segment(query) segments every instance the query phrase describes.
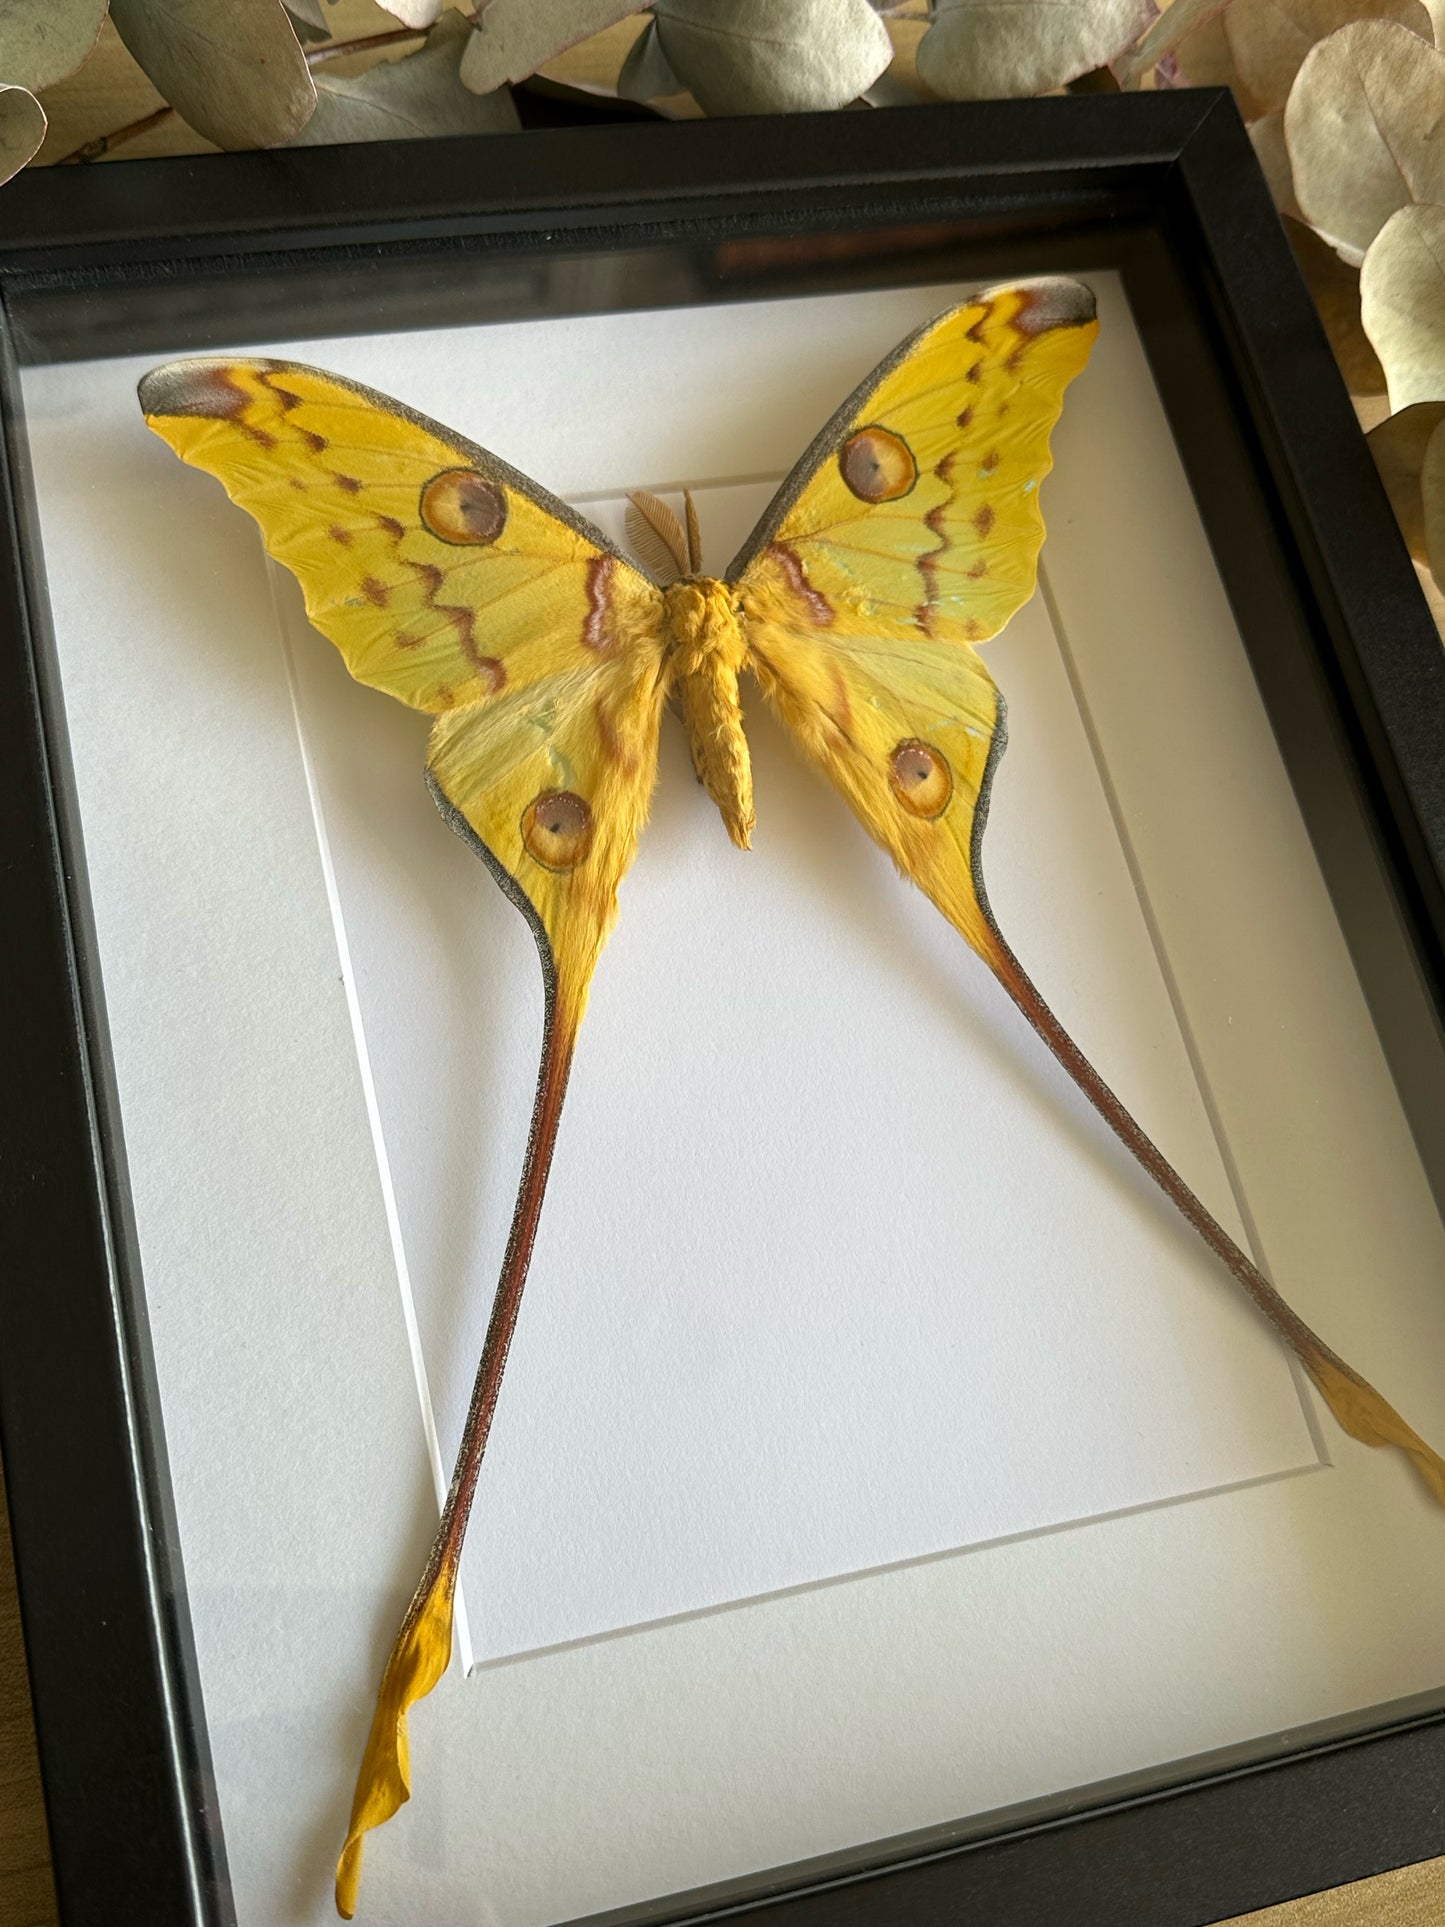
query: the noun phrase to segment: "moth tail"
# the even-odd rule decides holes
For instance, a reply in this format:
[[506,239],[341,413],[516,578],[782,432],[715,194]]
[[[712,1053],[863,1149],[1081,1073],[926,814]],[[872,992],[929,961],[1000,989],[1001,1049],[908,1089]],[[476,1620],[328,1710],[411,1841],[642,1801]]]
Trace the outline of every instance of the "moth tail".
[[1321,1346],[1318,1357],[1299,1353],[1308,1374],[1343,1430],[1362,1443],[1372,1446],[1394,1446],[1408,1455],[1435,1500],[1445,1506],[1445,1460],[1433,1450],[1374,1388]]
[[356,1786],[348,1832],[336,1868],[335,1901],[342,1919],[354,1917],[367,1833],[389,1820],[411,1796],[407,1710],[436,1687],[450,1662],[455,1590],[467,1523],[496,1406],[529,1265],[567,1085],[575,1033],[585,995],[585,981],[549,979],[549,1006],[529,1143],[510,1234],[464,1427],[453,1479],[424,1574],[404,1618],[384,1672]]
[[458,1542],[454,1551],[446,1547],[434,1573],[429,1570],[413,1599],[386,1664],[356,1786],[346,1839],[336,1868],[335,1905],[343,1920],[355,1916],[367,1832],[387,1822],[411,1796],[407,1709],[433,1690],[447,1669],[451,1657]]
[[1416,1433],[1375,1388],[1318,1338],[1200,1201],[1073,1042],[1013,954],[993,920],[981,890],[978,897],[986,925],[981,940],[965,932],[1033,1028],[1111,1129],[1225,1266],[1300,1361],[1343,1431],[1369,1446],[1394,1446],[1405,1453],[1435,1500],[1445,1507],[1445,1461]]

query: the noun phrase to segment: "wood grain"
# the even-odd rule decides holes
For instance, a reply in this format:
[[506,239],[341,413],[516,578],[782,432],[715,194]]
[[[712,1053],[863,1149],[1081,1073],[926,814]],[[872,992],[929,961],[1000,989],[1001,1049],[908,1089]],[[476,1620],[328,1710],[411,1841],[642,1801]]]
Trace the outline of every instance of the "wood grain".
[[21,1629],[3,1475],[0,1471],[0,1920],[7,1927],[55,1927],[58,1920]]

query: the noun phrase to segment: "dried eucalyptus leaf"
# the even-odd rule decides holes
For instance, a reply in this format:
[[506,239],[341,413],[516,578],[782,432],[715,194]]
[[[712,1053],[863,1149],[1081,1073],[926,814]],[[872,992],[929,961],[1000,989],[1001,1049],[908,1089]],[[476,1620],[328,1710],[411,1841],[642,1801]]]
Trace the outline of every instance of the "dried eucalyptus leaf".
[[46,115],[38,100],[24,87],[0,84],[0,183],[9,180],[25,166],[38,150],[44,139],[47,127]]
[[1384,368],[1391,408],[1399,411],[1415,403],[1445,399],[1445,206],[1426,205],[1403,208],[1392,216],[1368,250],[1361,272],[1361,311],[1364,328]]
[[521,125],[511,94],[504,88],[490,95],[477,95],[462,84],[459,70],[462,49],[472,33],[467,18],[453,10],[441,17],[416,51],[402,58],[375,64],[362,73],[344,77],[322,73],[316,78],[317,106],[313,116],[292,145],[320,145],[510,131]]
[[656,15],[660,47],[670,67],[709,115],[834,109],[860,97],[888,67],[894,54],[886,27],[867,0],[793,0],[785,10],[774,0],[657,0]]
[[1288,152],[1284,137],[1282,112],[1275,112],[1250,124],[1247,130],[1276,207],[1280,212],[1301,219],[1295,195]]
[[1313,48],[1303,61],[1285,109],[1285,131],[1297,197],[1306,219],[1347,259],[1357,264],[1391,215],[1413,201],[1445,200],[1445,141],[1435,133],[1445,119],[1445,57],[1402,25],[1381,21],[1360,21],[1338,30]]
[[673,72],[661,48],[656,20],[652,19],[631,47],[619,74],[616,92],[622,98],[645,104],[656,99],[685,91],[684,84]]
[[1346,24],[1370,18],[1395,21],[1433,46],[1434,38],[1430,15],[1420,0],[1232,0],[1223,16],[1225,31],[1238,73],[1256,100],[1268,111],[1282,110],[1301,65],[1312,47]]
[[928,24],[927,19],[886,15],[885,22],[893,48],[893,57],[889,67],[860,97],[873,106],[909,105],[937,98],[920,79],[917,70],[917,49]]
[[860,96],[872,107],[889,107],[914,105],[933,98],[930,92],[918,83],[915,70],[912,78],[899,71],[894,63]]
[[280,0],[234,0],[221,12],[213,0],[111,0],[110,15],[128,50],[166,100],[192,129],[221,148],[234,149],[279,146],[294,138],[308,120],[315,105],[315,90],[299,41]]
[[0,72],[8,83],[35,92],[54,85],[79,70],[96,44],[106,13],[107,0],[4,0],[0,7]]
[[322,0],[282,0],[299,40],[305,43],[317,43],[331,39],[331,27],[324,14]]
[[1176,50],[1187,37],[1219,16],[1229,0],[1174,0],[1172,4],[1156,18],[1138,41],[1114,61],[1114,69],[1121,86],[1125,91],[1137,88],[1147,73]]
[[1061,86],[1091,70],[1109,64],[1130,48],[1150,24],[1155,12],[1153,0],[1043,0],[1022,6],[1018,0],[938,0],[934,20],[918,48],[918,73],[927,85],[942,96],[958,99],[1032,96]]
[[1421,468],[1420,485],[1425,556],[1438,585],[1445,582],[1445,438],[1438,427],[1427,443]]
[[480,13],[460,65],[463,84],[476,93],[488,93],[510,82],[522,81],[563,50],[613,25],[638,9],[643,0],[489,0]]
[[415,28],[429,28],[440,19],[446,0],[378,0],[378,4],[404,25]]
[[620,74],[629,53],[651,24],[650,16],[632,13],[614,25],[590,36],[544,63],[531,78],[597,98],[617,99]]
[[1221,11],[1182,38],[1174,50],[1176,84],[1185,87],[1223,86],[1230,89],[1246,121],[1258,118],[1263,111],[1262,104],[1254,99],[1236,70]]
[[1298,218],[1286,218],[1283,223],[1302,275],[1311,294],[1348,389],[1353,396],[1382,395],[1386,389],[1384,372],[1361,323],[1360,272],[1341,261],[1337,253]]
[[1445,414],[1445,401],[1417,403],[1392,415],[1372,429],[1366,437],[1399,525],[1413,556],[1420,561],[1429,561],[1422,493],[1422,470],[1427,446]]

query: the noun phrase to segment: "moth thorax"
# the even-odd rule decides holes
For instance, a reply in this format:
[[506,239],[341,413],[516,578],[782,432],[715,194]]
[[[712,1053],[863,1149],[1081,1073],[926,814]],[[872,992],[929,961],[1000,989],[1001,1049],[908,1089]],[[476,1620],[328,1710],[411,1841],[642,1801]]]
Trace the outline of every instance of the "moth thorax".
[[735,677],[747,653],[728,588],[716,579],[692,576],[674,583],[664,593],[671,634],[673,671],[678,677],[705,674],[719,667],[729,668]]
[[746,849],[754,820],[750,762],[738,697],[738,675],[746,657],[746,644],[727,587],[712,578],[684,578],[664,591],[671,636],[670,662],[680,711],[688,732],[695,771],[720,810],[732,841]]

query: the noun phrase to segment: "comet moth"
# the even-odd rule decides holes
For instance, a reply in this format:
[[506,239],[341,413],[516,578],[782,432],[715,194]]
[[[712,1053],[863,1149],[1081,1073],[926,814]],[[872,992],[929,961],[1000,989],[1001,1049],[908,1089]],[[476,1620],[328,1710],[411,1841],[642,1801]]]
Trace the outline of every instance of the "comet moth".
[[1098,326],[1090,291],[1056,277],[998,287],[935,318],[895,348],[846,400],[804,453],[722,579],[704,576],[690,499],[685,524],[654,497],[634,496],[633,545],[645,569],[559,500],[488,452],[372,390],[280,360],[188,359],[153,370],[139,385],[146,422],[188,462],[211,472],[260,525],[268,551],[298,577],[312,624],[338,648],[353,676],[434,717],[425,775],[443,818],[470,844],[529,923],[540,953],[547,1013],[531,1131],[506,1251],[453,1478],[433,1546],[385,1667],[336,1878],[337,1909],[349,1919],[357,1902],[364,1840],[410,1796],[407,1713],[447,1669],[460,1553],[519,1308],[588,987],[650,807],[665,709],[673,702],[688,736],[695,767],[735,844],[747,848],[755,816],[738,678],[750,673],[808,761],[838,788],[866,829],[961,934],[1092,1104],[1296,1354],[1343,1429],[1370,1445],[1397,1445],[1444,1504],[1445,1464],[1376,1391],[1315,1336],[1173,1170],[1060,1025],[1010,948],[989,907],[981,858],[991,780],[1005,744],[1005,704],[978,650],[1033,593],[1044,528],[1038,499],[1067,385],[1085,364]]

